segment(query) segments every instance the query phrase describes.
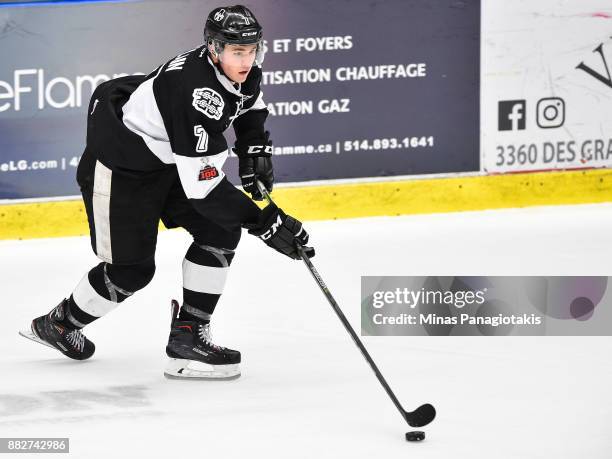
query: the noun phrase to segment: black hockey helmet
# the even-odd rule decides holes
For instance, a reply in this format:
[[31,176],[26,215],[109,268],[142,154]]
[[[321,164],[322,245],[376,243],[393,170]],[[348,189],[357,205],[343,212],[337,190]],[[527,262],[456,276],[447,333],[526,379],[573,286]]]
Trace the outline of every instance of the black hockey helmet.
[[242,5],[236,5],[234,6],[218,7],[211,11],[206,21],[204,31],[204,37],[207,44],[214,40],[224,44],[258,44],[262,38],[262,28],[253,14],[248,8]]

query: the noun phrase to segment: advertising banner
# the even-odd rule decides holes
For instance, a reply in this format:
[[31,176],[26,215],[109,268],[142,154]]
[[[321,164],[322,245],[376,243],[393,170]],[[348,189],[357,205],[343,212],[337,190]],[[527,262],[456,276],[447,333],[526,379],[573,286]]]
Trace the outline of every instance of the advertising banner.
[[483,66],[482,102],[483,148],[483,169],[490,173],[504,172],[612,167],[612,80],[610,73],[612,62],[612,14],[609,9],[609,3],[601,0],[588,0],[579,2],[548,0],[533,2],[510,2],[503,0],[483,1]]
[[[479,143],[480,5],[478,1],[433,0],[337,1],[289,1],[259,0],[248,3],[264,27],[267,52],[264,64],[263,93],[270,112],[267,127],[275,146],[275,175],[278,183],[303,181],[479,171]],[[160,64],[201,44],[204,19],[217,2],[194,0],[163,1],[145,0],[48,4],[0,7],[0,186],[0,199],[56,197],[78,195],[74,175],[85,141],[86,108],[93,89],[102,82],[120,75],[150,72]],[[226,167],[230,179],[236,182],[236,158],[230,158]],[[228,138],[233,144],[233,130],[228,130]]]

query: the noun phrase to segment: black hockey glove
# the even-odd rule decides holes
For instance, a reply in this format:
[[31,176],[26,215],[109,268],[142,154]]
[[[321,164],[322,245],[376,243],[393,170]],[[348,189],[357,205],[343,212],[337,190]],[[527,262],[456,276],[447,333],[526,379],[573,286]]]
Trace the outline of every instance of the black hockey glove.
[[274,179],[272,162],[271,158],[272,154],[272,143],[269,139],[270,132],[266,131],[263,136],[257,134],[247,135],[237,140],[235,144],[235,151],[239,159],[239,173],[242,183],[243,188],[246,192],[250,193],[253,199],[258,201],[264,199],[256,185],[257,180],[261,181],[269,193],[272,191]]
[[[297,245],[304,246],[308,241],[309,237],[308,233],[304,230],[301,222],[286,214],[276,206],[272,204],[263,209],[258,223],[254,224],[246,225],[249,233],[258,237],[264,241],[268,246],[289,257],[295,259],[301,259],[297,249]],[[305,252],[311,259],[315,254],[314,248],[309,247],[305,247]]]

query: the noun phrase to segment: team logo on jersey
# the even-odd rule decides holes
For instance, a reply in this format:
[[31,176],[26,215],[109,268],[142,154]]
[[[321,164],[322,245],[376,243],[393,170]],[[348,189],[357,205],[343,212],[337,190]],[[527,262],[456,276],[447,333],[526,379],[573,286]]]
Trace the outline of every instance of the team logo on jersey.
[[192,104],[196,110],[201,112],[211,119],[220,120],[222,116],[224,107],[224,101],[220,94],[209,88],[196,88],[193,92],[193,100]]
[[201,169],[199,173],[198,178],[199,181],[210,180],[217,178],[219,175],[217,168],[213,166],[208,165]]

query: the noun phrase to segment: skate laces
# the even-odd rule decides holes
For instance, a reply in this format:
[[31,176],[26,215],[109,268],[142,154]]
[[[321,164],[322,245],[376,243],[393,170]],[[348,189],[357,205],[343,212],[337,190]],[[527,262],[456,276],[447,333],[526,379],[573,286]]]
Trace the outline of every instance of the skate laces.
[[198,334],[199,332],[199,337],[208,345],[216,349],[220,350],[223,348],[213,343],[212,342],[212,333],[210,329],[210,324],[208,323],[206,324],[200,324]]
[[80,352],[83,352],[85,341],[85,337],[81,331],[76,329],[68,333],[66,336],[67,341]]

